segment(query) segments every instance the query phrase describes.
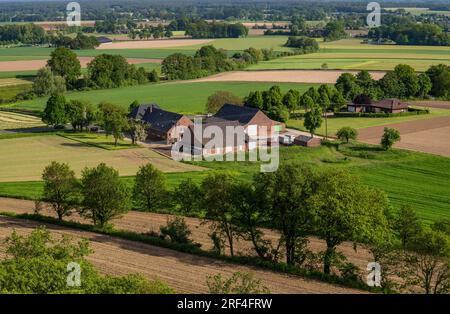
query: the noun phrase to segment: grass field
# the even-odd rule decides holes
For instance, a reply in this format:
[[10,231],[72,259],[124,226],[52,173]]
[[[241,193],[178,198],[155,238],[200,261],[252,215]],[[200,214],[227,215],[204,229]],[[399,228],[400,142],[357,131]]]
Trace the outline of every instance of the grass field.
[[0,130],[17,129],[25,128],[38,127],[45,126],[41,119],[33,116],[10,112],[0,111]]
[[[209,82],[177,82],[175,83],[163,83],[142,85],[129,87],[105,90],[96,90],[81,92],[70,92],[65,95],[67,99],[75,99],[86,100],[96,104],[105,101],[114,103],[128,108],[129,104],[135,100],[145,103],[155,102],[165,109],[177,112],[189,114],[196,113],[203,113],[206,105],[207,99],[210,95],[219,90],[224,90],[229,91],[241,97],[247,96],[250,91],[269,89],[274,83]],[[47,98],[38,98],[33,100],[21,102],[13,105],[13,108],[35,110],[42,111],[45,107]],[[280,87],[285,91],[294,88],[304,93],[312,84],[279,83]]]
[[[385,191],[395,208],[405,204],[410,204],[424,221],[428,223],[441,219],[450,218],[450,158],[443,157],[395,149],[391,151],[385,152],[374,146],[364,145],[346,145],[337,150],[333,147],[306,148],[300,147],[282,147],[280,151],[281,155],[281,162],[296,161],[326,168],[342,168],[361,178],[362,182],[368,185]],[[0,196],[4,196],[36,199],[40,197],[42,192],[42,183],[34,181],[30,182],[4,182],[6,178],[1,177],[0,182]],[[250,180],[255,173],[259,172],[259,164],[251,162],[197,162],[192,165],[207,167],[213,170],[225,170],[238,174],[243,180]],[[183,179],[190,178],[199,183],[207,175],[207,171],[194,172],[166,173],[168,186],[171,190]],[[129,185],[133,184],[134,177],[123,177],[122,180]],[[33,167],[43,166],[41,161],[37,162],[33,161]],[[43,139],[46,137],[38,137],[34,139]],[[10,181],[18,180],[12,177]],[[15,171],[19,171],[16,167]]]
[[347,39],[334,42],[320,44],[320,51],[316,53],[304,55],[287,57],[263,62],[250,67],[249,70],[302,69],[321,69],[323,64],[326,63],[329,69],[358,70],[391,70],[398,64],[402,63],[411,65],[418,71],[424,71],[428,69],[430,65],[442,63],[446,64],[450,64],[450,47],[399,46],[391,45],[373,45],[363,44],[357,39]]
[[60,134],[59,135],[71,140],[108,150],[119,150],[124,149],[139,148],[139,145],[132,145],[131,141],[123,140],[118,140],[117,147],[114,143],[114,138],[111,136],[107,136],[103,134],[91,133],[72,133],[69,132]]
[[[424,115],[399,116],[395,117],[381,118],[346,118],[342,117],[336,118],[328,118],[328,135],[332,136],[341,128],[345,126],[354,127],[352,128],[358,129],[375,126],[379,126],[391,124],[401,122],[412,121],[424,119],[428,119],[436,117],[445,116],[450,116],[450,110],[446,109],[430,109],[430,114]],[[298,129],[303,131],[307,131],[303,124],[305,120],[301,119],[292,119],[288,121],[287,126],[293,128]],[[325,135],[325,121],[323,121],[322,126],[315,132],[321,135]]]
[[103,162],[117,169],[121,175],[127,176],[134,175],[140,166],[149,163],[153,164],[162,171],[167,172],[182,172],[198,170],[199,167],[175,162],[147,148],[133,148],[121,150],[109,150],[96,147],[92,145],[55,135],[49,135],[45,136],[41,136],[7,139],[2,139],[0,147],[0,182],[11,181],[29,181],[40,180],[42,171],[51,161],[55,160],[69,164],[78,176],[84,167],[93,167]]

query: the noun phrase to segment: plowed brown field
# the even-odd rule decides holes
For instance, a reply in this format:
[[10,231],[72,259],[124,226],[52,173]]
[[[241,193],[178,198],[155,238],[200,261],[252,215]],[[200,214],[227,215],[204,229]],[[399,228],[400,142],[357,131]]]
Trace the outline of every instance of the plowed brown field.
[[[47,60],[43,59],[44,60],[32,60],[10,61],[6,61],[0,62],[0,72],[25,71],[30,71],[37,70],[47,65]],[[160,59],[155,59],[127,58],[128,63],[132,64],[153,63],[160,63],[163,61]],[[93,57],[79,57],[80,63],[83,68],[87,67],[87,64],[93,60]]]
[[[316,70],[276,70],[264,71],[260,71],[237,71],[224,73],[195,80],[198,82],[279,82],[302,83],[321,83],[334,84],[342,73],[357,73],[353,71],[326,70],[328,71]],[[384,76],[385,72],[371,72],[372,77],[376,80],[380,79]]]
[[[126,214],[122,217],[113,221],[116,228],[123,230],[139,233],[146,233],[150,231],[159,232],[159,228],[167,223],[167,219],[171,217],[170,215],[142,212],[132,211]],[[212,248],[212,242],[209,236],[210,230],[210,223],[202,223],[200,219],[186,217],[186,222],[192,232],[191,238],[196,242],[201,244],[203,249],[208,250]],[[353,248],[352,243],[345,243],[337,249],[344,254],[350,261],[359,267],[364,270],[371,259],[371,254],[361,247],[356,252]],[[5,198],[0,198],[0,211],[12,212],[20,214],[27,213],[33,213],[34,203],[31,201]],[[238,254],[253,254],[252,245],[248,241],[240,240],[235,245],[235,249]],[[318,252],[325,249],[325,242],[315,237],[309,237],[309,245],[311,250]],[[275,243],[279,238],[279,233],[268,229],[264,229],[265,237]],[[74,215],[66,219],[84,223],[90,223],[76,215]],[[56,217],[53,211],[45,210],[40,214]]]
[[[379,144],[385,127],[394,128],[400,131],[401,137],[401,141],[395,144],[395,147],[444,156],[450,157],[450,117],[442,117],[398,123],[388,125],[372,127],[357,130],[359,131],[358,139],[361,141],[372,144]],[[447,105],[444,103],[431,104],[437,106],[445,106]]]
[[[78,231],[52,225],[47,225],[48,230],[57,235],[69,235],[75,238],[84,238],[89,239],[94,253],[87,258],[104,274],[122,275],[132,273],[140,273],[150,279],[157,278],[165,282],[177,292],[196,293],[208,292],[205,281],[207,275],[221,274],[228,276],[237,271],[252,272],[259,279],[274,293],[359,293],[360,291],[336,286],[295,276],[286,275],[269,271],[264,271],[254,268],[235,265],[222,262],[213,259],[199,257],[149,245],[88,232]],[[4,240],[14,229],[20,234],[27,234],[40,225],[35,222],[5,217],[0,217],[0,242]],[[5,256],[0,246],[0,257]]]

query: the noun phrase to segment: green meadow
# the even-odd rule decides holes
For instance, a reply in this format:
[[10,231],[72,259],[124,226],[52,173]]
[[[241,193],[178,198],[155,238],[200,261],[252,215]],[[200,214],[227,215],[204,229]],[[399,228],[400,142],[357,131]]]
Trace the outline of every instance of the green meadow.
[[[240,97],[247,96],[250,91],[261,90],[265,90],[276,84],[280,86],[284,92],[290,89],[296,89],[302,92],[306,91],[312,84],[284,83],[280,83],[224,82],[165,82],[167,83],[148,84],[121,88],[101,90],[96,90],[77,92],[70,92],[66,93],[67,100],[76,99],[85,100],[95,104],[105,101],[113,103],[128,108],[129,104],[135,100],[145,103],[156,103],[166,110],[188,114],[203,113],[206,105],[207,99],[210,95],[219,90],[229,91]],[[45,97],[21,102],[9,106],[18,109],[24,109],[36,111],[42,111],[45,107],[48,98]]]
[[450,65],[450,47],[399,46],[393,45],[375,45],[363,44],[359,39],[347,39],[334,42],[324,43],[320,43],[320,50],[316,53],[304,55],[286,57],[263,62],[250,67],[249,70],[274,70],[297,69],[321,69],[325,63],[327,69],[353,70],[391,70],[397,65],[401,63],[410,65],[418,71],[425,71],[432,65],[442,63]]
[[[347,170],[361,179],[363,183],[386,192],[395,210],[405,204],[409,204],[416,210],[423,221],[430,223],[437,220],[450,218],[450,159],[443,157],[395,149],[387,152],[375,146],[363,145],[344,145],[339,148],[323,146],[318,148],[288,147],[282,147],[280,151],[281,163],[295,161],[323,168],[339,168]],[[182,180],[190,178],[199,183],[211,170],[230,171],[237,174],[244,180],[250,180],[255,173],[259,172],[260,163],[246,162],[196,162],[192,164],[203,166],[211,169],[210,171],[171,173],[165,174],[169,189],[174,189]],[[42,191],[42,182],[12,182],[0,183],[0,196],[34,199],[40,198]],[[122,179],[131,186],[133,183],[134,177],[123,177]]]

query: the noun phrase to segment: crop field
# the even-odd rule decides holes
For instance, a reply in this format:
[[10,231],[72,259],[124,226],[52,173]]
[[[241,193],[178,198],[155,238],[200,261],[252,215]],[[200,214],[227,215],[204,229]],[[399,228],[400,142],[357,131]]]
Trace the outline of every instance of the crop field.
[[396,8],[385,8],[385,10],[391,11],[395,11],[401,9],[403,9],[405,12],[410,13],[414,15],[423,15],[421,14],[430,15],[443,15],[450,16],[450,11],[438,10],[431,10],[428,8],[408,7],[400,7]]
[[17,129],[36,127],[40,127],[45,126],[41,119],[33,116],[16,113],[0,111],[0,130]]
[[[446,218],[450,219],[450,158],[415,152],[395,149],[387,152],[376,146],[358,145],[354,146],[343,146],[338,150],[331,147],[308,148],[298,147],[282,147],[280,151],[281,162],[295,161],[316,166],[338,168],[345,169],[357,176],[366,184],[385,191],[393,205],[397,208],[404,204],[409,204],[417,211],[419,216],[427,223]],[[17,164],[17,156],[10,156],[0,155],[0,196],[36,199],[40,197],[42,192],[42,182],[38,182],[40,174],[49,161],[37,156],[27,156],[24,152],[18,164],[25,165],[25,169],[16,167],[12,170],[8,169],[9,177],[3,175],[3,168],[8,168],[5,163],[9,165]],[[245,180],[249,180],[256,173],[260,170],[259,163],[251,162],[197,162],[176,166],[179,171],[199,170],[199,167],[182,169],[182,167],[200,166],[204,169],[232,171]],[[208,173],[207,171],[166,173],[168,187],[172,189],[185,179],[190,178],[199,183]],[[26,181],[22,175],[23,171],[30,172],[29,168],[33,168],[34,178],[25,183],[16,181]],[[89,156],[78,151],[75,156],[60,156],[61,160],[74,159],[81,159],[81,156]],[[41,136],[25,140],[30,145],[37,145],[34,141],[42,142]],[[105,150],[98,150],[109,157],[104,161],[110,163],[112,153]],[[133,177],[123,177],[124,182],[131,185],[133,181]],[[2,140],[0,151],[5,147],[6,140]],[[94,159],[98,157],[99,152],[95,152],[90,158]],[[70,163],[74,167],[78,165],[79,161]],[[49,151],[56,150],[53,144]],[[13,143],[21,142],[17,138]],[[125,150],[120,153],[134,151]],[[126,175],[122,169],[121,175]],[[128,162],[125,157],[123,163]],[[424,181],[424,172],[427,176]]]
[[121,175],[125,176],[134,175],[140,166],[151,162],[156,167],[165,172],[182,172],[200,170],[200,167],[175,162],[147,148],[133,148],[122,150],[108,150],[96,147],[92,145],[55,135],[41,136],[7,139],[1,140],[0,151],[0,182],[13,181],[29,181],[40,180],[42,171],[51,161],[56,160],[67,163],[71,166],[78,176],[86,166],[90,167],[97,166],[101,161],[117,169]]
[[[186,114],[203,113],[206,105],[207,99],[210,95],[219,90],[224,90],[229,91],[241,97],[247,96],[250,91],[268,89],[276,83],[261,83],[249,82],[244,84],[239,82],[178,82],[170,83],[166,83],[150,84],[106,90],[96,90],[80,92],[70,92],[66,94],[66,99],[77,99],[89,101],[95,104],[105,101],[114,103],[128,108],[129,104],[135,100],[145,103],[156,102],[164,109]],[[45,107],[47,98],[38,98],[33,100],[20,102],[12,107],[19,109],[25,109],[42,111]],[[306,91],[311,86],[315,84],[277,83],[285,93],[289,89],[296,89],[302,92]]]
[[[333,136],[341,127],[347,126],[358,129],[376,126],[381,126],[396,123],[409,121],[426,120],[438,117],[450,116],[450,110],[433,108],[434,109],[430,109],[430,114],[423,115],[400,116],[383,118],[354,118],[348,117],[328,118],[328,136]],[[304,121],[301,119],[292,119],[288,121],[287,126],[293,128],[306,131],[303,125]],[[318,134],[325,135],[325,120],[316,132]]]
[[249,70],[274,70],[297,69],[322,69],[325,64],[327,69],[359,70],[391,70],[397,65],[401,63],[410,65],[418,71],[425,71],[432,65],[441,63],[450,65],[450,47],[399,46],[391,45],[373,45],[363,44],[357,39],[349,39],[333,42],[320,44],[320,51],[316,53],[304,55],[286,57],[263,62],[250,67]]
[[[227,263],[204,257],[196,256],[150,245],[108,236],[46,224],[46,228],[57,238],[65,234],[72,238],[79,239],[83,238],[88,239],[94,252],[86,258],[103,274],[118,275],[139,273],[151,280],[158,279],[166,283],[175,291],[179,293],[206,293],[208,289],[206,283],[206,276],[219,274],[229,278],[235,271],[251,272],[267,286],[272,293],[356,293],[360,291],[312,280],[305,279],[301,277]],[[28,234],[39,226],[45,224],[5,217],[0,217],[0,241],[4,241],[11,232],[11,228],[15,229],[20,234]],[[4,253],[0,251],[0,258]]]

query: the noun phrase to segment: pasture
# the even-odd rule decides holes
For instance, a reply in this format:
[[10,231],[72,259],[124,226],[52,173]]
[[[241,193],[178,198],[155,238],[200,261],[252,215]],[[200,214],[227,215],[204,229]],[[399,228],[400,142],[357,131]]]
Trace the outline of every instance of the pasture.
[[18,129],[38,127],[43,127],[44,125],[40,118],[34,116],[10,112],[0,111],[0,130],[5,130]]
[[[229,91],[241,97],[247,96],[250,91],[259,90],[265,90],[276,84],[280,86],[284,92],[290,89],[296,89],[302,92],[306,91],[310,86],[314,86],[314,84],[246,82],[244,85],[242,82],[170,82],[164,83],[150,84],[104,90],[97,90],[78,92],[70,92],[65,95],[68,100],[75,99],[85,100],[95,104],[105,101],[126,107],[135,100],[145,103],[149,103],[153,102],[157,103],[163,108],[167,110],[187,114],[204,113],[206,103],[209,96],[219,90]],[[47,97],[17,103],[13,105],[13,108],[41,111],[45,108]]]
[[[384,151],[376,146],[364,145],[344,145],[339,148],[323,146],[318,148],[288,147],[282,147],[280,151],[281,163],[294,161],[315,166],[344,169],[361,178],[362,182],[372,187],[384,190],[395,208],[405,204],[411,205],[425,222],[430,223],[437,220],[450,218],[450,158],[395,149],[391,151]],[[22,182],[12,175],[9,180],[2,176],[0,180],[0,196],[16,197],[31,199],[38,199],[42,192],[42,182],[36,181]],[[245,180],[251,179],[253,175],[259,171],[259,163],[251,162],[196,162],[191,165],[183,164],[178,167],[199,166],[216,170],[224,170],[233,172]],[[207,175],[207,171],[198,171],[194,172],[188,172],[166,173],[168,188],[172,189],[184,179],[190,178],[199,183]],[[133,185],[133,177],[122,177],[123,181],[130,185]],[[15,167],[15,171],[23,172]],[[33,158],[33,164],[37,167],[36,163]],[[14,159],[14,155],[8,159]],[[110,163],[109,159],[104,162]],[[42,168],[47,164],[43,163]],[[123,170],[119,173],[124,174]]]
[[40,180],[43,169],[52,161],[56,160],[60,162],[68,163],[78,176],[85,167],[90,167],[97,166],[101,161],[113,167],[119,171],[120,175],[127,176],[134,175],[140,166],[151,162],[157,168],[164,172],[182,172],[200,170],[201,168],[191,165],[179,163],[165,157],[147,148],[133,148],[122,150],[108,150],[96,147],[92,145],[55,135],[45,135],[40,136],[6,139],[1,140],[0,151],[0,182],[16,181],[31,181]]
[[325,63],[327,69],[356,70],[378,70],[382,71],[391,70],[397,65],[401,63],[410,65],[418,71],[425,71],[432,65],[443,63],[450,65],[450,47],[399,46],[393,45],[374,45],[364,44],[358,39],[347,39],[334,42],[324,43],[320,43],[320,48],[319,52],[311,54],[287,57],[261,62],[250,67],[249,70],[276,70],[299,69],[322,69]]

